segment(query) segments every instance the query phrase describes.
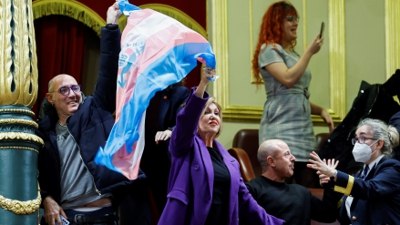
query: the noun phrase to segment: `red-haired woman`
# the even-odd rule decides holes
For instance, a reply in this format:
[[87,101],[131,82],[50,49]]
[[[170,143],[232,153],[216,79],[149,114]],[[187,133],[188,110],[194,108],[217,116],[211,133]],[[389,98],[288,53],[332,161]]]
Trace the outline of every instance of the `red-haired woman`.
[[261,84],[260,72],[264,83],[267,96],[267,100],[265,104],[259,132],[259,142],[261,143],[266,140],[271,139],[281,139],[287,143],[296,159],[294,178],[298,184],[310,187],[315,185],[313,172],[305,166],[310,153],[314,150],[317,150],[316,140],[313,131],[313,126],[311,118],[311,114],[321,116],[329,127],[331,133],[334,128],[332,119],[327,110],[310,102],[308,89],[311,79],[311,72],[306,68],[312,56],[319,51],[323,43],[323,37],[316,36],[305,51],[301,57],[294,49],[296,44],[299,16],[293,5],[285,1],[281,1],[272,4],[267,10],[263,17],[258,41],[252,62],[253,77]]

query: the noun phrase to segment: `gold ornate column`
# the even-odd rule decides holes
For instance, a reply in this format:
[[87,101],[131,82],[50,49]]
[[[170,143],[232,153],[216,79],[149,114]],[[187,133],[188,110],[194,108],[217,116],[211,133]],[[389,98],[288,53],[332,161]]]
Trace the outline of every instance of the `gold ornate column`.
[[44,142],[34,134],[37,125],[33,120],[34,113],[30,109],[36,101],[38,88],[38,78],[36,49],[31,0],[0,0],[0,115],[0,224],[37,224],[38,218],[38,211],[41,200],[37,179],[37,160],[39,149]]

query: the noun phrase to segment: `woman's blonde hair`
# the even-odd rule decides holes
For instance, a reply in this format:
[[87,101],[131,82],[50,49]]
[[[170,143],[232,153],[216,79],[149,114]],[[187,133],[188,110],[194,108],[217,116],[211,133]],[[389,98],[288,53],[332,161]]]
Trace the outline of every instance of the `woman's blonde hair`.
[[219,112],[219,116],[221,121],[220,126],[220,128],[216,135],[217,138],[221,132],[222,128],[222,108],[220,104],[218,103],[214,97],[209,97],[209,98],[206,103],[202,111],[201,116],[200,118],[204,116],[206,109],[212,104],[216,105],[217,109],[218,107]]

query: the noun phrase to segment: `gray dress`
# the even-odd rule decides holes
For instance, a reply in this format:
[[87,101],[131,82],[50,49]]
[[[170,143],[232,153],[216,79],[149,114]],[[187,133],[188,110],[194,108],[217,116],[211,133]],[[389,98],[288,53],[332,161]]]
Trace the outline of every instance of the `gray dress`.
[[300,57],[296,52],[286,52],[278,43],[275,46],[269,45],[265,48],[263,44],[259,59],[260,71],[264,81],[267,98],[264,108],[259,131],[259,140],[260,144],[264,141],[270,139],[280,139],[287,143],[292,153],[296,157],[296,161],[304,162],[308,160],[311,151],[317,150],[316,140],[313,131],[313,126],[311,118],[311,113],[308,88],[311,80],[311,72],[307,69],[297,83],[293,87],[288,89],[283,85],[269,73],[264,69],[267,65],[278,62],[284,62],[288,68],[293,67]]

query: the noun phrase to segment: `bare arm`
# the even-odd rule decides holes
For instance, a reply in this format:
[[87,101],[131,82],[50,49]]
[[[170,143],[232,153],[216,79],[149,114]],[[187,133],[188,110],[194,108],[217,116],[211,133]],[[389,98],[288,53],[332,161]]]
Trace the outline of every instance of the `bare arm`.
[[319,51],[323,43],[324,38],[320,38],[318,34],[315,38],[310,44],[297,63],[291,68],[287,68],[286,63],[273,63],[266,66],[265,69],[276,79],[282,84],[288,88],[292,88],[298,81],[302,76],[308,65],[312,56]]
[[209,96],[205,91],[207,86],[209,82],[208,78],[213,76],[215,70],[211,70],[208,74],[203,70],[202,78],[197,88],[189,98],[186,103],[185,107],[178,113],[176,120],[176,125],[174,129],[170,138],[169,150],[172,156],[179,157],[188,152],[192,148],[196,134],[197,134],[198,122],[201,116],[202,109],[207,101]]
[[198,86],[195,92],[196,96],[202,98],[203,98],[204,93],[210,81],[208,78],[214,76],[215,74],[215,69],[207,69],[207,67],[204,67],[202,74],[202,77]]
[[312,115],[316,115],[321,116],[329,128],[329,132],[332,133],[334,129],[334,123],[331,116],[330,115],[328,111],[324,108],[314,104],[310,102],[311,113]]

